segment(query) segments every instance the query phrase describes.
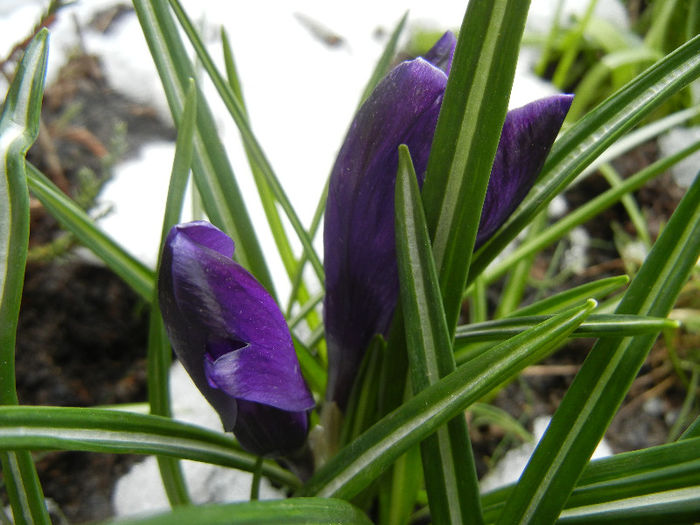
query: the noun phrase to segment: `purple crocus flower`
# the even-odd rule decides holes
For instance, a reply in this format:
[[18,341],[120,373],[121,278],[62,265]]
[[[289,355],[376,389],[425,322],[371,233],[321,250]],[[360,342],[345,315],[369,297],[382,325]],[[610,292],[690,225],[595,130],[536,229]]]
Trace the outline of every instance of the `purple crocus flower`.
[[233,260],[234,242],[223,232],[206,222],[199,221],[178,225],[172,228],[166,240],[160,265],[158,287],[160,308],[173,349],[196,385],[219,414],[226,431],[232,431],[245,449],[255,454],[276,457],[292,454],[304,444],[308,429],[308,412],[315,404],[302,376],[288,327],[273,298],[251,274]]
[[[423,183],[429,154],[456,43],[455,37],[448,31],[424,57],[398,64],[379,84],[357,113],[337,158],[331,176],[325,218],[324,235],[326,286],[324,313],[329,366],[327,398],[344,408],[365,349],[374,334],[386,334],[393,315],[399,290],[394,240],[394,186],[398,160],[397,146],[406,143],[411,153],[419,184]],[[476,243],[479,247],[501,226],[530,189],[560,129],[572,101],[572,95],[559,95],[540,100],[509,112],[505,120],[482,212]]]

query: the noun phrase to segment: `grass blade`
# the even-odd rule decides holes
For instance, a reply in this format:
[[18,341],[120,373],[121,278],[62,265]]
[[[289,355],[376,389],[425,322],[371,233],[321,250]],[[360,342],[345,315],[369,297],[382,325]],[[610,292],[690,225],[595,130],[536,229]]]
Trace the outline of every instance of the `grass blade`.
[[6,404],[16,404],[14,357],[16,334],[22,292],[29,235],[29,198],[25,167],[25,155],[38,134],[47,52],[47,31],[42,31],[29,45],[19,66],[4,103],[0,117],[0,197],[1,201],[0,212],[0,297],[0,361],[0,402]]
[[[593,314],[572,333],[571,337],[627,337],[644,334],[659,333],[668,329],[677,329],[681,323],[671,319],[637,315],[607,314]],[[499,340],[503,340],[513,336],[551,317],[551,315],[512,317],[467,325],[457,326],[455,346],[467,343]]]
[[201,40],[194,26],[178,0],[168,0],[185,33],[188,37],[203,67],[209,76],[238,128],[248,156],[252,159],[255,169],[264,179],[265,183],[284,212],[301,243],[308,258],[318,277],[320,282],[324,282],[324,273],[322,264],[313,246],[309,236],[302,224],[249,125],[245,110],[241,102],[219,72]]
[[[690,487],[696,484],[700,473],[700,458],[697,451],[700,444],[700,439],[696,438],[688,441],[652,447],[642,450],[623,453],[593,461],[588,464],[566,504],[566,509],[571,509],[634,497],[647,496],[660,492]],[[482,499],[487,521],[493,521],[503,507],[506,498],[513,489],[512,485],[485,494]]]
[[408,17],[408,11],[402,17],[397,25],[394,29],[373,71],[371,76],[366,85],[358,104],[358,109],[370,95],[380,81],[388,72],[395,55],[399,37],[403,31]]
[[[415,395],[456,369],[449,331],[443,308],[439,285],[416,176],[408,149],[400,145],[395,199],[397,255],[402,308],[404,313],[407,347],[411,374],[411,384]],[[421,444],[423,466],[432,519],[438,524],[455,524],[482,523],[478,482],[465,414],[459,414]]]
[[[234,239],[236,246],[236,259],[257,278],[274,297],[274,285],[240,191],[223,145],[218,134],[212,113],[205,100],[199,96],[194,144],[193,176],[206,212],[211,222]],[[194,70],[168,8],[167,0],[134,0],[133,4],[163,85],[171,112],[176,123],[180,122],[189,79],[195,77]]]
[[[618,408],[656,338],[656,334],[629,338],[610,338],[599,341],[594,347],[570,387],[500,517],[498,523],[549,523],[554,521],[564,506],[576,482]],[[628,289],[616,310],[617,314],[663,317],[667,315],[700,254],[700,176],[695,181],[684,197]]]
[[590,301],[582,306],[566,311],[554,318],[498,345],[471,361],[468,366],[463,366],[422,391],[378,422],[342,450],[319,470],[302,489],[303,494],[329,497],[352,498],[375,479],[409,448],[419,443],[484,395],[520,370],[549,354],[581,323],[595,306],[595,301]]
[[648,496],[641,496],[607,504],[602,504],[586,507],[564,512],[557,523],[563,525],[586,525],[607,524],[624,525],[663,524],[674,523],[679,524],[695,522],[700,514],[700,500],[697,496],[700,486],[656,493]]
[[[251,472],[255,469],[257,457],[241,450],[231,435],[218,432],[158,416],[107,409],[31,406],[2,406],[0,410],[0,448],[10,450],[73,450],[108,453],[154,454],[209,463]],[[266,461],[263,465],[263,474],[274,481],[293,488],[299,485],[298,478],[275,463]]]
[[[29,195],[26,176],[25,157],[27,151],[38,135],[48,50],[48,32],[42,29],[29,44],[19,65],[4,102],[0,119],[0,404],[14,405],[18,403],[15,374],[15,353],[16,333],[22,294],[29,237]],[[3,450],[0,454],[0,460],[15,523],[20,524],[49,524],[50,520],[45,504],[42,490],[32,458],[27,452],[8,452]]]
[[606,149],[631,128],[665,101],[700,75],[700,34],[651,67],[606,100],[574,125],[555,143],[542,171],[539,180],[520,206],[497,233],[476,252],[469,272],[468,283],[474,280],[517,234],[560,192]]
[[697,142],[672,155],[657,161],[625,180],[621,184],[606,191],[570,213],[549,227],[536,238],[523,243],[501,261],[484,272],[483,277],[487,282],[492,282],[502,275],[520,259],[543,249],[563,236],[577,226],[597,215],[620,200],[623,196],[639,188],[648,181],[659,175],[678,162],[700,149],[700,142]]
[[495,0],[490,2],[470,2],[461,27],[451,70],[432,145],[423,192],[427,222],[430,231],[448,327],[452,335],[456,325],[477,232],[482,206],[507,109],[520,43],[530,2],[526,0]]
[[144,300],[151,302],[155,278],[154,272],[132,256],[97,226],[92,218],[36,168],[32,164],[27,164],[27,180],[30,191],[59,223],[97,256]]
[[626,285],[629,281],[629,277],[625,275],[604,278],[569,289],[521,308],[511,313],[509,317],[533,315],[539,315],[557,312],[580,303],[587,298],[602,299],[612,292]]
[[344,525],[368,525],[372,523],[362,511],[342,500],[323,498],[294,498],[282,500],[246,502],[242,503],[199,506],[176,510],[172,512],[148,517],[105,522],[102,525],[190,525],[194,523],[210,525],[279,525],[290,524],[323,525],[331,524]]
[[[196,119],[197,92],[194,80],[190,79],[181,120],[178,129],[175,152],[163,220],[158,261],[167,235],[172,227],[179,222],[182,210],[186,188],[193,157],[193,142]],[[170,416],[169,373],[172,357],[172,353],[161,315],[156,285],[151,303],[148,345],[148,397],[151,413],[155,415]],[[190,503],[186,483],[178,461],[172,458],[158,457],[158,463],[164,487],[171,505],[185,505]]]

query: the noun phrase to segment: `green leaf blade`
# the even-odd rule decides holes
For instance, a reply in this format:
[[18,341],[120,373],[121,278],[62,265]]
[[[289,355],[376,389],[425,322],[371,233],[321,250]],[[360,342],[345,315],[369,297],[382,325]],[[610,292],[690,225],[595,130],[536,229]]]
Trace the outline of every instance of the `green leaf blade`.
[[520,206],[501,228],[476,252],[469,274],[468,282],[472,282],[518,233],[559,193],[607,148],[642,119],[666,100],[700,75],[700,35],[691,40],[641,74],[635,79],[603,102],[573,126],[555,143],[542,171],[539,180]]
[[[190,79],[181,120],[179,124],[174,157],[163,220],[159,249],[158,264],[165,240],[171,228],[180,220],[188,178],[193,159],[193,141],[196,122],[196,114],[197,92],[194,80]],[[148,344],[148,397],[152,414],[170,417],[169,373],[172,357],[172,352],[161,316],[157,286],[155,286],[151,303]],[[171,505],[188,505],[190,501],[186,483],[179,462],[174,458],[157,457],[158,465],[165,490]]]
[[194,48],[197,55],[233,119],[241,135],[247,154],[252,161],[253,169],[265,180],[257,180],[257,184],[265,184],[283,210],[302,245],[306,254],[320,281],[324,283],[324,273],[322,264],[313,247],[310,237],[304,228],[275,173],[265,155],[250,126],[244,109],[241,102],[219,72],[201,40],[191,21],[187,16],[182,6],[178,0],[169,0],[170,5]]
[[[217,432],[160,416],[133,413],[109,409],[30,406],[2,406],[0,410],[0,448],[10,450],[72,450],[113,453],[154,454],[169,457],[199,461],[252,472],[256,466],[257,457],[241,450],[233,438],[221,432]],[[272,480],[293,488],[299,486],[299,481],[293,474],[274,463],[266,461],[263,465],[263,473]]]
[[[628,314],[593,314],[572,333],[572,337],[627,337],[651,333],[657,334],[667,329],[677,329],[681,324],[671,319]],[[525,316],[523,317],[513,317],[480,323],[458,326],[456,333],[456,346],[470,342],[478,342],[507,339],[541,322],[551,316]]]
[[[200,95],[197,113],[197,123],[194,139],[193,175],[208,217],[214,224],[232,237],[236,243],[236,259],[253,274],[274,297],[275,295],[273,282],[230,163],[217,131],[213,116],[205,100]],[[134,0],[133,5],[158,71],[175,122],[180,122],[189,80],[196,77],[194,69],[169,11],[167,0]]]
[[323,498],[291,498],[291,499],[199,506],[179,509],[168,513],[147,517],[105,522],[102,525],[190,525],[194,523],[200,523],[208,525],[263,525],[290,524],[323,525],[331,524],[344,525],[368,525],[372,523],[363,512],[349,503],[342,500]]
[[575,305],[588,298],[593,298],[599,301],[612,292],[628,284],[630,279],[625,275],[620,275],[601,279],[569,289],[521,308],[511,313],[509,317],[533,315],[539,315],[557,312]]
[[[656,338],[654,334],[631,338],[612,338],[599,341],[592,350],[568,391],[516,488],[509,499],[497,523],[547,523],[556,519],[574,487],[577,480],[618,408]],[[700,254],[700,176],[695,181],[684,197],[618,306],[616,313],[662,317],[667,315]]]
[[491,2],[470,2],[462,25],[429,159],[423,197],[444,303],[444,308],[450,333],[454,332],[477,233],[481,210],[507,109],[519,47],[530,2],[526,0],[495,0]]
[[[413,393],[419,392],[455,370],[455,364],[450,335],[444,313],[437,275],[416,176],[408,150],[403,144],[399,149],[399,165],[397,174],[395,203],[397,255],[402,304],[404,315]],[[421,444],[424,471],[432,518],[436,523],[455,524],[482,523],[478,483],[465,415],[460,414]]]
[[27,164],[28,185],[31,192],[63,227],[74,235],[85,246],[89,249],[132,288],[143,300],[150,301],[152,297],[155,278],[153,271],[128,253],[116,242],[96,226],[93,219],[59,189],[44,175],[31,164]]
[[[686,443],[685,441],[651,447],[642,450],[622,453],[589,462],[577,483],[576,487],[566,503],[566,509],[573,509],[637,497],[652,496],[657,493],[696,486],[700,469],[700,459],[698,455],[699,439],[695,438]],[[502,509],[507,497],[512,491],[514,486],[510,485],[485,494],[482,499],[487,521],[494,521]]]
[[[48,50],[48,30],[42,30],[32,40],[27,47],[21,60],[7,94],[0,119],[0,365],[0,403],[10,405],[18,404],[15,375],[15,343],[22,293],[29,238],[29,198],[25,162],[25,154],[38,135]],[[0,461],[15,522],[19,524],[50,524],[50,519],[45,505],[43,493],[33,460],[28,452],[22,451],[16,452],[3,450],[0,454]]]
[[595,306],[595,301],[588,301],[582,306],[563,312],[557,316],[527,331],[496,346],[424,390],[382,419],[342,450],[313,476],[301,491],[305,494],[329,497],[351,498],[375,479],[404,452],[430,435],[438,428],[514,374],[552,352],[587,316]]

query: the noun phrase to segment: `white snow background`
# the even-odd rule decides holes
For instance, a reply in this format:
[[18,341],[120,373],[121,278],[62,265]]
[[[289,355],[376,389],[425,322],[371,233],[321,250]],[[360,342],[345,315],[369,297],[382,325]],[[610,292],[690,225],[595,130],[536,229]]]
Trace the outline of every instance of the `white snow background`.
[[[243,3],[208,0],[183,0],[184,8],[198,24],[212,55],[220,62],[219,26],[224,25],[231,40],[253,128],[303,224],[309,224],[325,181],[363,89],[391,31],[406,10],[410,11],[408,29],[419,27],[439,31],[459,28],[466,2],[402,0],[345,2],[264,0]],[[86,24],[96,12],[121,2],[117,0],[80,0],[60,11],[56,23],[52,25],[47,79],[50,84],[78,41],[76,22],[83,27],[83,42],[87,52],[100,55],[110,86],[137,101],[154,107],[164,119],[170,120],[165,97],[135,14],[125,15],[107,35],[86,29]],[[156,142],[145,145],[138,156],[115,167],[114,179],[103,189],[100,199],[114,211],[99,222],[101,227],[142,261],[154,266],[174,146],[168,142]],[[285,299],[290,289],[264,218],[235,127],[211,85],[205,84],[207,99],[213,107],[224,144],[229,148],[232,164],[271,269],[279,295]],[[118,516],[168,508],[154,458],[147,458],[118,483],[113,501]],[[195,502],[247,500],[250,491],[248,474],[197,463],[183,462],[188,483]],[[25,37],[47,4],[47,0],[0,0],[0,56],[6,56],[13,45]],[[220,422],[179,366],[174,366],[171,376],[175,417],[220,430]],[[553,87],[529,72],[537,56],[532,50],[523,49],[511,98],[511,108],[556,92]],[[526,30],[547,32],[557,0],[533,0]],[[524,463],[521,458],[510,465],[505,462],[490,473],[489,489],[517,479]],[[622,28],[628,25],[625,12],[618,0],[597,3],[596,16],[607,19]],[[322,44],[300,20],[299,15],[319,24],[343,39],[336,48]],[[584,11],[589,0],[567,0],[563,20]],[[262,489],[262,497],[282,497],[268,485]],[[0,92],[7,90],[0,78]],[[528,457],[532,447],[522,452]]]

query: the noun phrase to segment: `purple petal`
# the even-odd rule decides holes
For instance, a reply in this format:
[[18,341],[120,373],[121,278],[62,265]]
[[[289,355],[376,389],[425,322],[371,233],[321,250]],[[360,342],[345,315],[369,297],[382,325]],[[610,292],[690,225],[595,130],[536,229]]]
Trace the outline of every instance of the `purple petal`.
[[208,360],[204,367],[209,382],[237,399],[260,403],[288,411],[304,411],[312,409],[315,404],[307,390],[296,359],[280,359],[278,354],[256,343],[251,343],[246,347],[225,354],[215,360]]
[[424,56],[424,59],[440,69],[446,74],[449,75],[451,68],[456,43],[456,39],[453,33],[449,31],[447,31]]
[[364,350],[373,334],[386,332],[394,311],[398,289],[394,236],[394,183],[398,160],[397,148],[401,143],[409,146],[421,184],[424,176],[431,143],[447,78],[444,72],[421,58],[398,65],[385,77],[358,112],[338,156],[331,176],[324,228],[326,287],[324,311],[329,363],[328,397],[344,406]]
[[[195,384],[218,413],[226,430],[231,431],[235,423],[237,414],[237,405],[235,400],[220,390],[211,387],[206,379],[202,358],[206,352],[208,330],[199,323],[197,319],[192,317],[182,310],[175,296],[175,291],[173,283],[173,262],[174,254],[179,252],[182,245],[181,238],[177,229],[173,228],[168,236],[164,247],[159,271],[158,292],[161,311],[172,347]],[[179,254],[175,259],[180,259]]]
[[573,95],[557,95],[532,102],[522,107],[509,111],[506,117],[488,186],[477,236],[476,247],[480,246],[504,223],[532,187],[557,136],[573,100]]
[[232,240],[219,230],[204,221],[174,226],[169,235],[164,248],[159,277],[159,297],[164,320],[175,352],[200,390],[219,413],[227,431],[240,424],[241,414],[236,414],[237,401],[260,403],[284,411],[304,411],[313,408],[314,402],[301,375],[293,344],[285,320],[271,296],[248,272],[231,259],[234,247]]
[[283,410],[269,406],[245,401],[238,401],[239,416],[233,431],[243,448],[256,455],[277,457],[284,456],[298,449],[304,444],[308,431],[308,416],[306,411],[294,412]]
[[[326,282],[324,317],[328,348],[329,370],[327,398],[344,407],[365,350],[373,334],[386,334],[392,318],[398,295],[398,281],[395,257],[393,190],[397,165],[397,147],[403,143],[409,146],[420,185],[425,175],[425,170],[456,41],[452,33],[446,33],[422,59],[402,63],[389,73],[358,112],[338,156],[331,177],[326,211],[324,235]],[[506,219],[531,187],[558,132],[571,102],[571,97],[561,96],[543,100],[512,112],[506,119],[487,194],[476,245],[483,243]]]

